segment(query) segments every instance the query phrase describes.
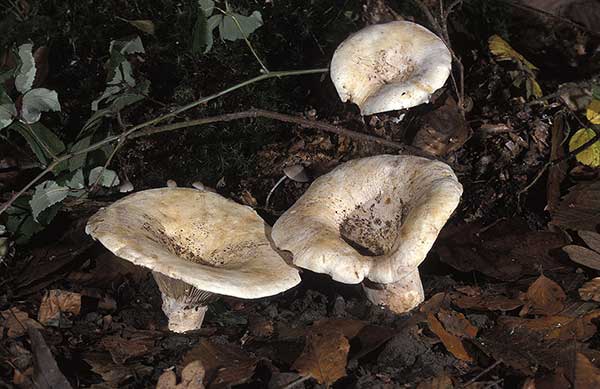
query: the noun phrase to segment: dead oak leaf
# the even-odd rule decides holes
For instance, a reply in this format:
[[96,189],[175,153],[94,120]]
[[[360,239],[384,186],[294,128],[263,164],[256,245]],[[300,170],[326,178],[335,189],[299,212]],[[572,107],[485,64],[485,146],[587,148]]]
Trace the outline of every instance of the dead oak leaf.
[[346,375],[347,356],[350,349],[350,345],[348,340],[341,331],[335,332],[329,330],[324,332],[311,332],[307,337],[305,346],[303,352],[294,363],[291,367],[304,376],[310,376],[314,378],[321,384],[330,385]]
[[38,314],[38,321],[42,324],[46,326],[63,327],[66,320],[63,315],[65,313],[69,313],[77,316],[81,310],[81,303],[82,299],[81,294],[77,293],[60,290],[51,290],[46,293],[41,302]]
[[156,389],[204,389],[205,387],[203,381],[205,374],[205,370],[200,360],[196,360],[185,366],[181,373],[181,381],[178,385],[175,372],[171,370],[163,372],[159,378],[157,384]]
[[443,373],[440,375],[432,378],[426,381],[422,382],[418,384],[417,389],[453,389],[454,385],[450,376],[446,373]]
[[206,339],[201,339],[199,343],[185,354],[182,360],[183,364],[187,365],[195,360],[199,360],[202,364],[205,370],[205,384],[210,388],[226,388],[246,382],[253,376],[258,360],[257,358],[253,357],[237,345],[224,343],[214,343]]
[[600,387],[600,369],[594,366],[590,361],[585,355],[581,353],[577,353],[576,358],[575,372],[574,383],[574,387],[578,389],[591,389]]
[[455,335],[460,337],[472,339],[477,335],[478,328],[473,325],[463,314],[452,310],[440,309],[437,315],[438,318],[442,323],[446,330]]
[[554,315],[560,312],[564,309],[564,303],[566,299],[566,294],[556,282],[542,275],[541,274],[535,282],[528,288],[526,295],[526,303],[520,312],[520,316],[524,316],[528,314],[535,315]]
[[22,311],[17,308],[11,308],[4,311],[0,311],[0,334],[0,339],[6,328],[8,338],[14,338],[22,336],[27,332],[27,327],[31,326],[38,329],[44,328],[36,321],[30,317],[27,313]]
[[430,312],[427,316],[427,320],[430,328],[433,333],[437,335],[444,345],[448,351],[454,355],[458,359],[469,362],[474,361],[465,348],[460,338],[452,334],[445,329],[440,321]]
[[591,300],[596,302],[600,302],[600,277],[596,277],[582,285],[582,287],[578,290],[581,298],[585,301]]
[[153,338],[144,335],[136,336],[135,335],[128,339],[117,335],[113,335],[102,338],[99,345],[109,352],[114,362],[121,365],[131,358],[140,357],[149,354],[154,347],[155,341]]
[[475,296],[466,295],[461,293],[452,293],[451,296],[453,304],[462,309],[486,310],[493,311],[511,311],[523,305],[522,301],[518,299],[509,297],[502,295],[489,295],[483,294]]

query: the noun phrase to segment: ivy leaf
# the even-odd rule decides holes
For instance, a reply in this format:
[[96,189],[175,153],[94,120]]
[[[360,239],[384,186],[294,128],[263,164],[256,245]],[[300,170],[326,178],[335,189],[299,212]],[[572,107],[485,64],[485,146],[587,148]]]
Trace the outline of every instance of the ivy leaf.
[[35,79],[36,71],[35,62],[32,50],[34,44],[28,43],[18,47],[18,56],[21,62],[18,72],[15,78],[15,87],[22,95],[31,89]]
[[51,131],[39,122],[31,125],[25,125],[17,121],[13,123],[10,128],[15,130],[24,137],[34,153],[35,153],[38,159],[43,165],[47,165],[53,157],[51,156],[56,156],[65,150],[65,146],[61,140]]
[[14,235],[16,244],[23,244],[29,241],[34,234],[44,229],[42,225],[36,222],[33,218],[28,202],[29,200],[25,197],[21,197],[15,201],[11,207],[6,210],[6,228]]
[[0,107],[0,130],[4,128],[9,126],[14,120],[17,114],[16,107],[11,103],[7,104],[1,104]]
[[66,198],[70,188],[58,185],[55,181],[48,180],[36,186],[35,191],[29,203],[31,207],[34,220],[38,222],[38,217],[41,212],[62,201]]
[[22,100],[21,117],[24,122],[30,124],[36,123],[40,118],[42,112],[55,111],[60,111],[61,109],[57,93],[54,91],[44,88],[36,88],[25,93]]
[[594,98],[588,106],[586,110],[586,118],[593,124],[600,124],[600,99]]
[[246,38],[256,30],[263,25],[262,14],[258,11],[254,11],[249,17],[232,12],[225,15],[219,25],[219,32],[222,40],[226,40],[233,41]]
[[[600,167],[600,141],[597,141],[585,150],[576,154],[576,159],[583,164],[592,167]],[[590,128],[582,128],[575,133],[571,138],[569,142],[569,151],[571,152],[583,145],[595,137],[596,133]]]
[[91,170],[89,175],[88,182],[90,186],[97,182],[101,186],[109,188],[111,187],[118,186],[120,182],[116,172],[112,170],[108,169],[104,169],[101,165]]

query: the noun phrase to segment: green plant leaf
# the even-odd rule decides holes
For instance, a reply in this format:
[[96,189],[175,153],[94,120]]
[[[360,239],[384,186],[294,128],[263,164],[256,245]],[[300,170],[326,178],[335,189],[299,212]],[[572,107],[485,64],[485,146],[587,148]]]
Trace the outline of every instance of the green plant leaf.
[[[87,152],[73,157],[68,161],[68,167],[69,171],[74,171],[84,167],[87,156]],[[69,148],[71,153],[77,152],[86,148],[90,145],[92,136],[91,135],[83,138],[78,141]]]
[[213,0],[198,0],[198,4],[200,8],[206,16],[206,17],[210,17],[214,11],[215,4]]
[[[576,159],[581,163],[591,167],[600,167],[600,141],[596,141],[585,150],[576,154]],[[571,152],[580,147],[593,138],[596,134],[591,128],[582,128],[575,133],[571,138],[569,142],[569,151]]]
[[62,141],[51,131],[39,122],[29,125],[16,121],[9,127],[16,131],[24,137],[34,153],[35,153],[38,159],[43,165],[47,165],[52,158],[52,155],[57,156],[66,149]]
[[22,100],[21,115],[22,120],[29,124],[37,123],[41,117],[41,112],[56,111],[60,111],[61,109],[57,94],[55,91],[44,88],[37,88],[29,91],[24,95]]
[[34,234],[44,229],[42,225],[36,222],[33,217],[26,197],[20,197],[6,212],[7,216],[6,223],[6,227],[13,235],[17,244],[23,244],[28,242]]
[[72,176],[65,181],[65,185],[71,189],[76,189],[74,190],[86,188],[85,187],[85,182],[83,173],[82,169],[78,169]]
[[48,180],[36,186],[34,193],[29,203],[31,207],[34,220],[38,221],[38,217],[41,212],[58,203],[65,199],[69,193],[69,189],[70,188],[58,185],[55,181]]
[[225,15],[219,25],[219,31],[221,39],[224,40],[234,41],[240,39],[245,39],[257,29],[263,25],[262,14],[258,11],[254,11],[249,17],[232,12]]
[[109,48],[109,53],[117,52],[123,55],[134,54],[141,54],[146,53],[141,39],[139,36],[136,36],[131,39],[125,40],[115,40],[111,41]]
[[96,182],[101,186],[109,188],[111,187],[118,186],[120,183],[119,179],[115,171],[108,169],[104,169],[101,165],[91,170],[89,176],[88,181],[88,185],[91,186]]
[[31,89],[35,78],[36,72],[35,61],[33,55],[33,44],[27,43],[18,47],[18,56],[21,62],[18,72],[15,78],[15,87],[22,95]]
[[11,103],[9,104],[4,104],[0,105],[0,130],[9,126],[14,120],[17,114],[16,107]]

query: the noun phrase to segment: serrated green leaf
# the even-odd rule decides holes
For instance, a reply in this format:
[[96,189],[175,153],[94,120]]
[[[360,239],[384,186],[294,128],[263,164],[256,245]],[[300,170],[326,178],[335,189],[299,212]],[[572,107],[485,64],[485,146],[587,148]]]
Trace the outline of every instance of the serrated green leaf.
[[[576,154],[576,159],[581,163],[591,167],[600,167],[600,141],[597,141],[585,150]],[[590,128],[582,128],[575,133],[571,138],[569,142],[569,151],[571,152],[580,147],[595,137],[596,133]]]
[[35,79],[36,71],[35,62],[32,50],[34,44],[28,43],[18,47],[18,54],[21,64],[15,78],[15,87],[22,95],[31,89]]
[[59,102],[57,93],[55,91],[44,88],[37,88],[29,91],[24,95],[22,100],[21,115],[22,120],[26,123],[31,124],[38,122],[41,117],[41,112],[56,111],[60,111],[61,107]]
[[8,128],[13,129],[23,136],[39,160],[43,165],[47,165],[52,158],[52,155],[56,156],[66,149],[62,141],[51,131],[39,122],[29,125],[16,121]]
[[259,11],[254,11],[249,17],[232,12],[225,15],[219,25],[219,31],[221,39],[224,40],[234,41],[240,39],[245,39],[257,29],[263,25],[262,16]]
[[98,185],[109,188],[111,187],[118,186],[120,182],[116,172],[112,170],[108,169],[104,169],[102,166],[98,166],[90,171],[88,181],[88,185],[91,186],[97,182]]
[[31,207],[33,216],[36,221],[41,212],[58,203],[65,199],[69,193],[69,189],[70,188],[58,185],[55,181],[50,180],[42,183],[36,186],[34,193],[29,203]]

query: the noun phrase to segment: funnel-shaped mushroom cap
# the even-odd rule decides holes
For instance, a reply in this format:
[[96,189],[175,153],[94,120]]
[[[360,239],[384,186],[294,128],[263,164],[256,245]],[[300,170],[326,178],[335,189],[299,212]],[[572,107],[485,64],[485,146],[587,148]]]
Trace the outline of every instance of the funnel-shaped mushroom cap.
[[451,71],[451,54],[442,40],[425,28],[415,23],[403,21],[395,21],[389,23],[369,26],[352,35],[340,44],[333,55],[330,70],[332,80],[342,101],[351,101],[359,106],[363,115],[408,108],[428,102],[432,93],[443,86]]
[[215,193],[183,188],[162,188],[143,191],[130,195],[101,210],[88,221],[86,231],[116,255],[122,258],[172,278],[183,281],[201,290],[218,294],[250,299],[275,295],[300,283],[298,271],[287,264],[271,245],[269,238],[270,228],[251,208],[237,204]]
[[347,162],[317,179],[299,200],[278,219],[272,230],[272,238],[279,248],[291,251],[296,265],[317,272],[331,275],[334,280],[346,283],[359,283],[365,278],[378,283],[390,283],[398,281],[415,270],[425,258],[439,232],[458,204],[462,193],[462,188],[451,168],[444,163],[413,156],[382,155]]

